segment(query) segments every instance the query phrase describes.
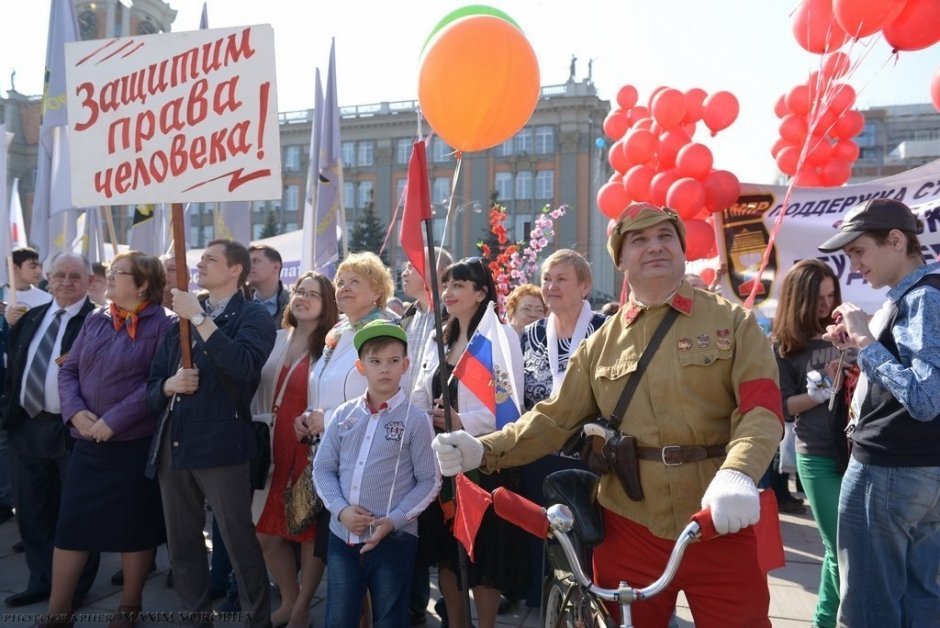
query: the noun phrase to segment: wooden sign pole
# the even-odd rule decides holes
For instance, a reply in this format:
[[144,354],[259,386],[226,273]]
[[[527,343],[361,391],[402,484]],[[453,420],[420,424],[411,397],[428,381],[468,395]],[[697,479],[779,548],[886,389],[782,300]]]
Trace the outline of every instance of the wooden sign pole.
[[[189,284],[189,278],[186,258],[184,220],[184,209],[182,203],[173,203],[171,207],[173,234],[173,248],[176,265],[177,288],[187,292]],[[179,323],[180,327],[181,359],[183,367],[189,369],[193,368],[190,321],[180,318]]]

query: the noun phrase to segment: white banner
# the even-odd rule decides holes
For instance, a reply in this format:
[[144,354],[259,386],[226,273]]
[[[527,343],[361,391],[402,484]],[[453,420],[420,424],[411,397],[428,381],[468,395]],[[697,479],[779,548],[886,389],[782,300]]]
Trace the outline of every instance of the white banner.
[[[928,263],[940,258],[940,159],[901,174],[869,182],[832,188],[794,188],[773,247],[768,265],[763,274],[755,305],[767,317],[772,318],[783,277],[796,262],[806,258],[818,258],[831,266],[839,279],[843,301],[852,301],[872,314],[883,302],[886,289],[874,290],[856,273],[851,272],[850,260],[841,251],[828,254],[818,251],[817,246],[834,234],[845,215],[852,207],[871,198],[890,198],[906,203],[924,223],[924,232],[918,236]],[[722,280],[722,293],[728,298],[742,302],[748,297],[775,222],[782,210],[787,187],[781,186],[742,184],[742,193],[735,205],[719,214],[719,253],[728,271]]]
[[67,84],[70,150],[78,158],[71,161],[72,204],[82,206],[175,202],[241,201],[279,199],[282,195],[273,31],[269,24],[254,26],[77,42],[66,45]]

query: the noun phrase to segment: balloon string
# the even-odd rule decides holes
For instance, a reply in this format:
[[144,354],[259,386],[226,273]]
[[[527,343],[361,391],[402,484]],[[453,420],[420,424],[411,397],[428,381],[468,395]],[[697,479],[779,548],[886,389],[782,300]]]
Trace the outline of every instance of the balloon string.
[[[456,219],[454,212],[454,201],[456,194],[462,163],[462,151],[459,150],[455,151],[456,160],[456,164],[451,184],[447,210],[445,218],[442,236],[442,248],[446,239],[452,219]],[[454,248],[454,243],[450,242],[451,247]]]

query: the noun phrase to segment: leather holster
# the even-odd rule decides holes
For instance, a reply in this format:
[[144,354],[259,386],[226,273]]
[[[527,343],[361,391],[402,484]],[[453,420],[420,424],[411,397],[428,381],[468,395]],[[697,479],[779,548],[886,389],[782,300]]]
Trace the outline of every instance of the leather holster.
[[604,458],[610,470],[614,472],[619,480],[626,495],[633,501],[643,501],[644,495],[639,474],[639,458],[637,448],[637,442],[634,436],[623,434],[618,434],[607,441],[602,450]]

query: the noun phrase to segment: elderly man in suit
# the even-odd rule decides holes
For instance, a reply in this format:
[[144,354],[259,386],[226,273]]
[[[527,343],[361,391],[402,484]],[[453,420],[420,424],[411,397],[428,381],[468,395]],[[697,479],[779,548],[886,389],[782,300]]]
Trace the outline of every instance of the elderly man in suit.
[[[10,331],[7,345],[6,402],[3,425],[8,431],[13,461],[17,520],[30,574],[26,589],[5,599],[6,606],[17,607],[35,603],[49,598],[52,579],[52,558],[59,503],[74,442],[61,415],[58,388],[59,368],[94,304],[87,297],[88,287],[93,278],[89,261],[77,254],[65,253],[54,258],[49,276],[49,289],[53,298],[51,302],[30,309],[17,318]],[[98,555],[92,553],[77,586],[75,597],[76,609],[92,585],[98,568]]]

